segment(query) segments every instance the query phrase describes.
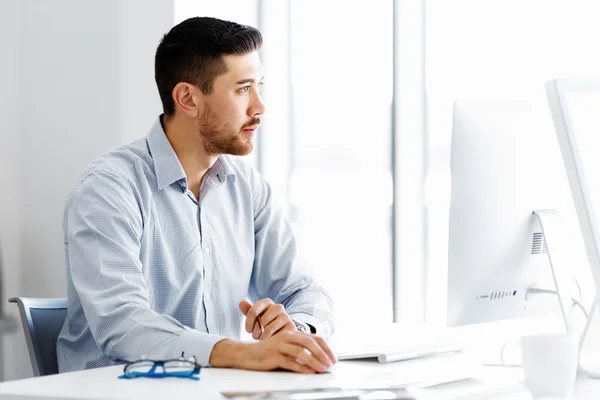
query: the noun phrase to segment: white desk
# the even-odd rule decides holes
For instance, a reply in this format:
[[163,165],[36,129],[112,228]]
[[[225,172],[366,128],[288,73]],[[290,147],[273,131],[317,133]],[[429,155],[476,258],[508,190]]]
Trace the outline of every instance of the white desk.
[[[220,393],[224,391],[282,390],[322,387],[360,387],[366,384],[381,386],[385,383],[406,383],[418,376],[423,376],[422,372],[425,367],[434,374],[444,369],[451,373],[450,362],[435,365],[423,363],[397,363],[384,365],[373,362],[339,362],[330,373],[315,375],[304,375],[282,372],[256,372],[226,369],[202,369],[199,381],[175,378],[122,380],[116,377],[122,373],[122,366],[110,367],[78,372],[0,383],[0,398],[13,400],[54,399],[103,399],[107,400],[124,399],[142,400],[167,399],[223,399]],[[513,400],[531,400],[524,388],[520,369],[489,367],[479,367],[475,372],[477,378],[428,388],[411,389],[418,399]],[[582,380],[577,383],[575,400],[597,400],[600,395],[600,381]]]

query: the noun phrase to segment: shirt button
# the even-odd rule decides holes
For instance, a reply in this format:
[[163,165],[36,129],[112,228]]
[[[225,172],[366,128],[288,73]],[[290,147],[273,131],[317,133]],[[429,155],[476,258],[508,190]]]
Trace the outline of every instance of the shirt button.
[[205,246],[204,250],[207,255],[210,251],[210,248],[206,247]]

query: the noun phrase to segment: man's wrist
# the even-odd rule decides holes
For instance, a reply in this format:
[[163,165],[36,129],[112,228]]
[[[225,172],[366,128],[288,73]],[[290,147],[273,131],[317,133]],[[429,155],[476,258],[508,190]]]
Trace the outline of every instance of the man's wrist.
[[322,321],[312,315],[305,312],[293,312],[289,314],[291,318],[296,320],[301,321],[306,324],[310,327],[310,332],[317,335],[322,336],[328,337],[330,334],[328,329],[323,329]]
[[308,334],[313,333],[314,333],[313,328],[308,324],[295,318],[291,318],[293,322],[298,330]]
[[224,340],[217,342],[214,346],[210,355],[209,362],[210,366],[218,368],[240,368],[240,363],[241,355],[245,350],[245,344],[228,339],[224,339]]

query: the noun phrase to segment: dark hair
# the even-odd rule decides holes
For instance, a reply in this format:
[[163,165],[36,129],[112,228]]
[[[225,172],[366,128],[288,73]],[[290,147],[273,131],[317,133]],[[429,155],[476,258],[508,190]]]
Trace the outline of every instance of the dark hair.
[[175,112],[175,104],[172,97],[173,88],[180,82],[187,82],[198,86],[204,94],[210,94],[216,77],[226,72],[226,66],[222,56],[234,54],[241,55],[260,50],[262,43],[262,35],[256,28],[236,23],[208,17],[194,17],[181,22],[164,35],[159,44],[155,56],[155,78],[165,115],[172,116]]

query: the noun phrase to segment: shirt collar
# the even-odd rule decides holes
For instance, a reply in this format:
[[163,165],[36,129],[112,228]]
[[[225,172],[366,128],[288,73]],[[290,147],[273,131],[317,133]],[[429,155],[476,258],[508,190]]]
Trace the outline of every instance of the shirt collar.
[[[162,124],[162,115],[157,118],[147,137],[147,141],[150,153],[153,160],[159,190],[162,190],[175,182],[180,182],[183,190],[187,189],[187,181],[184,169],[181,164],[164,131]],[[208,170],[206,175],[214,186],[222,186],[230,176],[235,183],[235,174],[226,156],[220,155],[212,167]]]
[[185,173],[176,154],[167,138],[161,123],[162,116],[159,116],[148,134],[147,139],[150,154],[154,162],[154,166],[159,190],[162,190],[175,182],[187,179]]
[[232,181],[235,182],[235,175],[232,169],[226,156],[220,155],[215,162],[211,168],[207,171],[206,175],[213,185],[219,186],[223,185],[229,178],[232,178]]

